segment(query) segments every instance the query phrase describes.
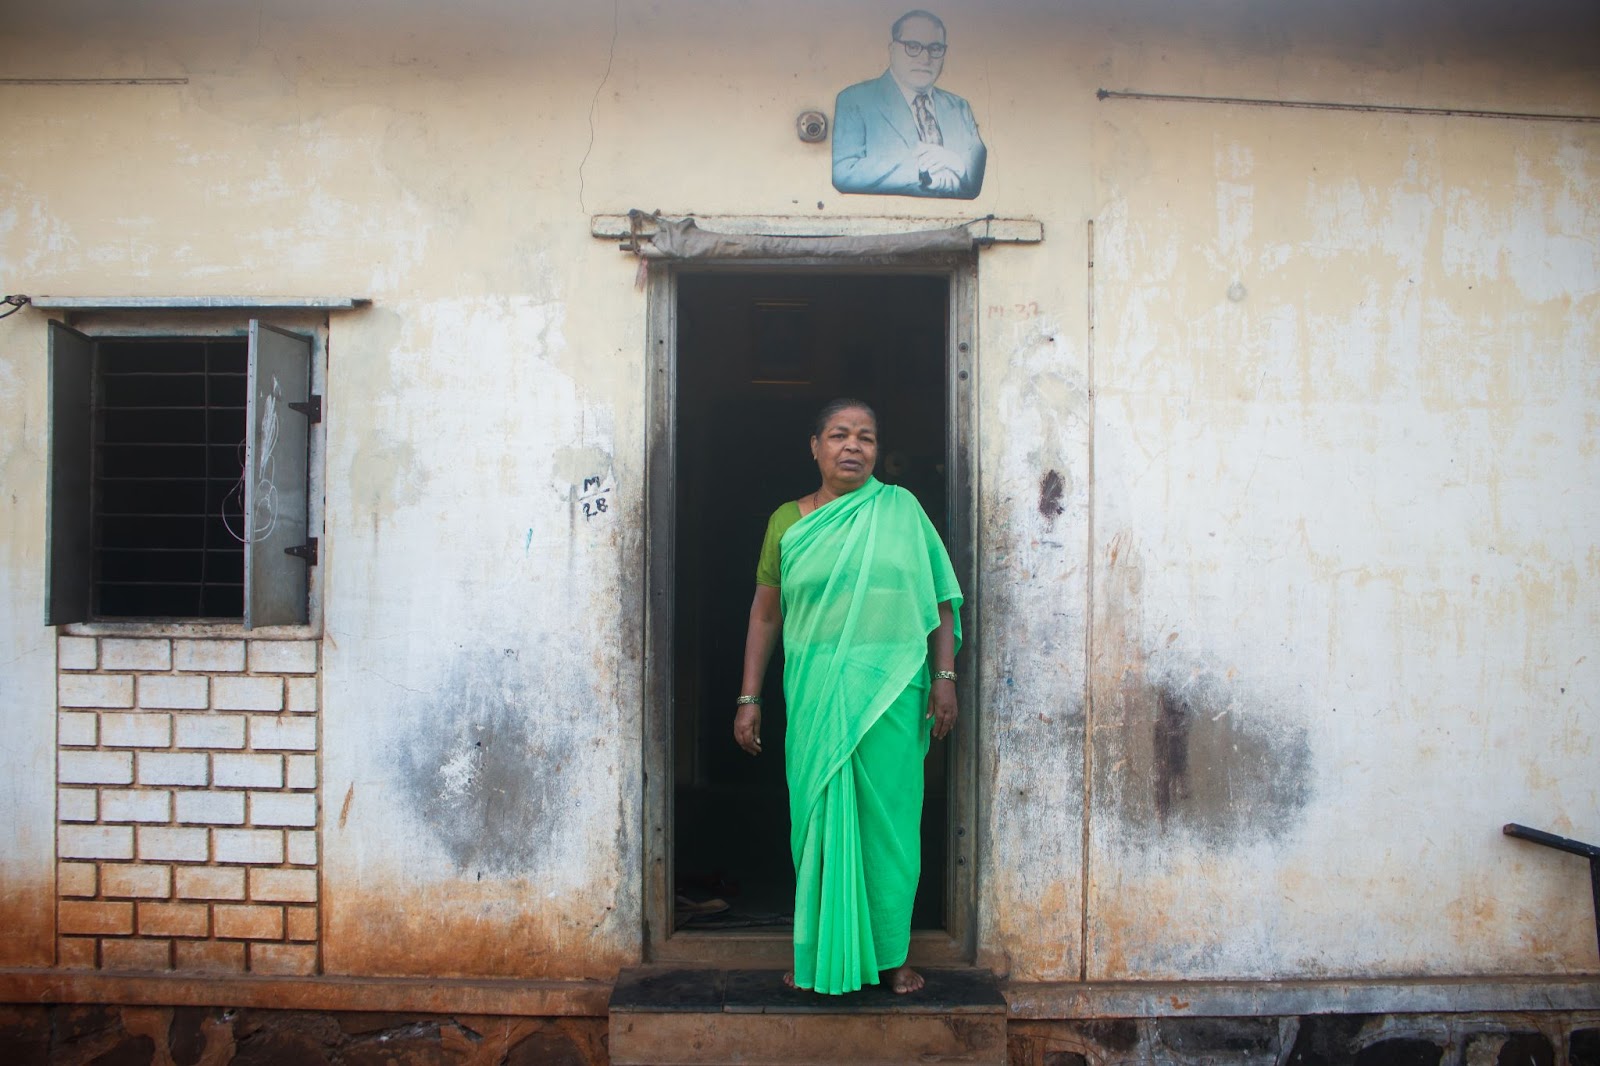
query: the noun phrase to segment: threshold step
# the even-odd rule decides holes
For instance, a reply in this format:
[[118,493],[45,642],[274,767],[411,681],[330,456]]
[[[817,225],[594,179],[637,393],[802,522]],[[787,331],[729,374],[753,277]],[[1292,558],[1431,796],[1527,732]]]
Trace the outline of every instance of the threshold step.
[[822,1063],[861,1066],[903,1066],[908,1063],[996,1066],[1005,1065],[1007,1005],[992,974],[984,970],[921,969],[927,985],[917,993],[898,995],[885,986],[872,986],[846,996],[826,996],[784,988],[780,970],[740,970],[637,968],[620,972],[610,1001],[609,1052],[613,1066],[712,1066],[717,1063],[750,1066],[809,1066]]

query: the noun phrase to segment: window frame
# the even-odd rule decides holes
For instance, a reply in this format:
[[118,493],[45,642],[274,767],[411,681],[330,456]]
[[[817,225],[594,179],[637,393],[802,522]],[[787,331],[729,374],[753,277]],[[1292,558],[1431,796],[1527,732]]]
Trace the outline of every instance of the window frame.
[[[142,309],[70,310],[51,318],[93,344],[101,340],[161,338],[249,340],[252,320],[259,322],[262,334],[292,334],[309,341],[309,396],[325,396],[330,315],[322,308],[240,307],[227,309]],[[291,559],[296,566],[303,566],[306,574],[305,621],[271,625],[248,625],[245,619],[101,617],[88,614],[81,620],[50,621],[60,614],[54,610],[55,588],[65,570],[56,564],[56,540],[61,533],[53,528],[63,489],[77,490],[58,476],[56,458],[61,445],[55,430],[60,399],[56,394],[56,360],[52,358],[51,426],[49,456],[50,525],[45,529],[48,578],[45,599],[45,621],[72,635],[141,635],[291,637],[302,639],[321,635],[323,582],[320,558],[314,565]],[[322,543],[324,538],[326,433],[320,418],[306,426],[306,538]],[[93,584],[92,566],[75,583],[73,595]],[[83,508],[93,513],[87,485],[83,487]],[[92,391],[98,379],[91,367],[88,383]]]

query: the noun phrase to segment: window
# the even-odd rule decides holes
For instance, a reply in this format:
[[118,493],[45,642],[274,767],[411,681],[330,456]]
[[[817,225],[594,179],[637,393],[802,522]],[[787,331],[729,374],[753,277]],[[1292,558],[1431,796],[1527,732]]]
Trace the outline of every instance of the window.
[[310,395],[313,338],[252,320],[247,335],[86,335],[54,321],[50,328],[51,421],[47,625],[90,620],[153,619],[236,621],[248,627],[305,623],[308,619],[308,572],[316,560],[316,541],[308,531],[308,467],[311,425],[320,419],[320,397]]

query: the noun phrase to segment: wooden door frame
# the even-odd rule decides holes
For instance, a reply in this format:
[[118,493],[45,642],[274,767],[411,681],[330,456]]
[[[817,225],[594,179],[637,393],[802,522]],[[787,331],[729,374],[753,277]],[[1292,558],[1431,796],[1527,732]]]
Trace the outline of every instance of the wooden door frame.
[[962,617],[964,640],[958,694],[963,713],[950,754],[945,930],[913,932],[910,962],[928,966],[971,964],[976,954],[979,706],[976,543],[977,405],[977,253],[971,255],[859,260],[723,260],[688,263],[651,262],[648,282],[645,560],[646,598],[643,713],[642,954],[646,962],[749,967],[787,967],[793,959],[789,933],[696,931],[673,934],[674,752],[673,716],[675,527],[677,452],[676,434],[679,277],[690,273],[880,274],[942,276],[949,280],[946,338],[947,461],[952,560],[965,593]]

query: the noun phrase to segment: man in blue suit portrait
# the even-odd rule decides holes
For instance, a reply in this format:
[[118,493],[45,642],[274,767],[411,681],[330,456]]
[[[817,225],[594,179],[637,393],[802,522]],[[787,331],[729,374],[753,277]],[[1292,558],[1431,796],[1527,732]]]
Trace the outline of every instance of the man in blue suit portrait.
[[961,97],[933,86],[941,74],[947,47],[944,23],[929,11],[917,9],[903,15],[892,25],[888,69],[881,77],[850,86],[837,95],[833,130],[833,185],[839,192],[972,199],[981,191],[987,153],[968,103]]

